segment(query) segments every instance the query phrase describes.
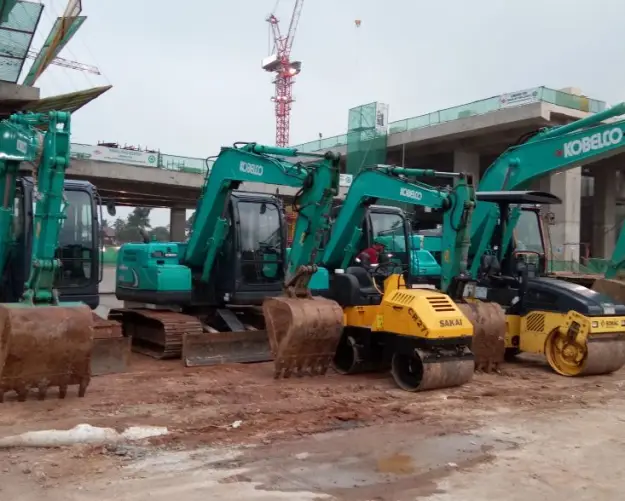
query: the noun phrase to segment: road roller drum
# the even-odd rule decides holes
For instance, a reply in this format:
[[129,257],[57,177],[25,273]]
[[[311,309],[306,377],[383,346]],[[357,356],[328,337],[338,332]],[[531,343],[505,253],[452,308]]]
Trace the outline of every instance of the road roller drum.
[[616,371],[625,365],[625,334],[605,335],[597,335],[584,342],[580,342],[559,331],[554,331],[547,339],[545,350],[548,363],[557,373],[567,376],[583,376],[607,374]]
[[78,396],[84,396],[90,381],[90,360],[93,343],[93,317],[89,306],[78,304],[61,304],[57,306],[35,306],[22,303],[0,303],[0,320],[3,324],[1,340],[8,346],[5,361],[0,376],[0,402],[6,392],[16,391],[19,401],[24,401],[31,389],[36,389],[40,400],[44,399],[49,387],[59,387],[59,398],[65,398],[68,386],[79,385]]

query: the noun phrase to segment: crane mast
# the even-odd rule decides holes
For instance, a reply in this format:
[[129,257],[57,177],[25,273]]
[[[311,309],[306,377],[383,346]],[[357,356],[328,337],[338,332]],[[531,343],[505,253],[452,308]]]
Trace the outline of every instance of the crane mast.
[[303,5],[303,0],[296,0],[287,32],[283,35],[280,29],[279,19],[272,13],[266,19],[270,26],[273,40],[273,53],[262,62],[262,68],[266,71],[276,74],[273,82],[275,86],[275,92],[272,100],[275,105],[276,137],[276,146],[285,147],[289,145],[290,115],[293,101],[292,88],[295,76],[301,72],[301,61],[291,61],[290,55]]

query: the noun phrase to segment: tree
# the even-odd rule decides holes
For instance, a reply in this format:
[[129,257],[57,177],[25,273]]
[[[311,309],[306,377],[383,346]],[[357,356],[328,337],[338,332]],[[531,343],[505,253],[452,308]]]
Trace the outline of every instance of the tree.
[[151,209],[149,208],[136,207],[129,215],[127,219],[127,226],[134,229],[141,229],[145,230],[151,227],[149,217]]
[[113,229],[114,229],[117,235],[119,235],[125,229],[126,225],[126,221],[120,218],[119,218],[114,221],[113,225]]
[[190,232],[195,220],[195,216],[196,212],[194,211],[191,215],[186,221],[186,235],[189,235]]
[[149,217],[150,209],[146,208],[136,207],[128,216],[127,220],[117,219],[114,225],[117,240],[122,243],[131,242],[142,242],[143,238],[141,234],[141,230],[148,230],[150,227]]

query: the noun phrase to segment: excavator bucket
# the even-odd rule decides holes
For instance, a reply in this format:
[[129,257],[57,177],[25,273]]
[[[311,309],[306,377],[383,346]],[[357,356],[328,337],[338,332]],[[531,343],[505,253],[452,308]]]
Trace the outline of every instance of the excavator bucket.
[[475,358],[475,369],[479,371],[490,372],[496,371],[500,364],[504,361],[505,351],[506,318],[503,308],[497,303],[478,302],[460,303],[456,304],[474,327],[474,332],[471,345],[471,349]]
[[278,297],[266,299],[263,304],[263,308],[271,350],[274,358],[275,369],[274,376],[276,378],[307,374],[312,375],[325,374],[335,354],[341,336],[343,325],[343,311],[337,302],[322,298],[299,298]]
[[131,337],[127,337],[123,336],[121,323],[111,320],[107,320],[100,317],[95,313],[92,312],[94,332],[93,348],[91,356],[91,375],[94,376],[126,372],[128,368],[129,361],[131,353]]
[[186,367],[201,366],[208,366],[231,363],[243,363],[264,362],[272,360],[266,330],[246,330],[235,332],[210,332],[194,333],[188,332],[183,335],[182,357]]
[[603,294],[613,299],[615,303],[625,304],[625,281],[615,279],[597,278],[591,288],[595,291]]
[[78,395],[83,398],[90,381],[90,360],[93,343],[93,319],[91,310],[88,306],[76,303],[68,303],[55,306],[31,306],[20,303],[0,303],[0,321],[3,328],[0,338],[7,346],[6,358],[0,374],[0,403],[6,392],[16,391],[19,401],[25,401],[30,389],[38,389],[38,399],[43,400],[49,387],[59,387],[59,398],[65,398],[68,386],[79,385]]

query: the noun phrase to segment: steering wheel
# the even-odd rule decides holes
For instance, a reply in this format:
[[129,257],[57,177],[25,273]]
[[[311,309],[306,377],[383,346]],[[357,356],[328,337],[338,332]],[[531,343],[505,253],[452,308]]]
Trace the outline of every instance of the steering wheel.
[[530,255],[534,255],[537,257],[537,261],[540,262],[541,257],[542,259],[542,254],[536,251],[526,250],[516,250],[514,251],[513,251],[511,256],[513,257],[515,261],[518,261],[517,256]]

